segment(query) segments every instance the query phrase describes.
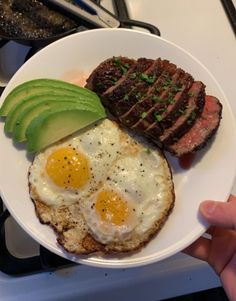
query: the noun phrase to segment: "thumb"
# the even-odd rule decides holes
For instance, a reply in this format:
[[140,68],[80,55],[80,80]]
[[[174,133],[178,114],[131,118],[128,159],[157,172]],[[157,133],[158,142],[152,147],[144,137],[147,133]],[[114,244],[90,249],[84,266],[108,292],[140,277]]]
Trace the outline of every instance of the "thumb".
[[232,229],[236,230],[236,197],[232,196],[231,195],[227,203],[212,201],[206,201],[202,202],[199,209],[204,218],[212,225],[230,229]]

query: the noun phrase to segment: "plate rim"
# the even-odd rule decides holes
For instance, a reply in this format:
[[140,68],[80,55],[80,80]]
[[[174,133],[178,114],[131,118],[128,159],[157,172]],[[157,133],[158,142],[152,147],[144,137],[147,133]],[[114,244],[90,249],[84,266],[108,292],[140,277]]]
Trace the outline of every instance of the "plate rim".
[[[193,242],[205,232],[208,226],[208,224],[204,222],[200,224],[184,238],[179,242],[171,246],[171,248],[175,246],[174,250],[167,252],[167,254],[163,254],[156,259],[154,258],[154,254],[151,256],[145,256],[151,259],[142,261],[136,262],[138,259],[131,260],[131,263],[126,263],[122,264],[121,262],[113,263],[115,262],[109,263],[109,260],[105,259],[103,263],[94,261],[93,257],[88,258],[84,259],[79,255],[74,255],[63,250],[59,251],[58,249],[51,246],[49,247],[47,243],[38,239],[35,232],[23,223],[17,216],[14,212],[13,208],[9,204],[2,190],[2,186],[0,184],[0,194],[2,198],[4,203],[9,211],[13,217],[22,228],[32,237],[39,243],[49,250],[62,257],[66,258],[75,262],[85,264],[89,266],[99,267],[104,268],[124,268],[137,267],[147,265],[162,260],[175,254],[182,250]],[[186,55],[187,55],[199,65],[204,69],[204,70],[212,79],[222,95],[224,99],[224,106],[226,105],[231,120],[234,128],[234,132],[236,132],[236,124],[233,112],[229,102],[221,86],[215,77],[210,71],[199,59],[194,56],[188,51],[175,43],[171,41],[161,37],[152,35],[152,34],[132,29],[94,29],[88,31],[76,33],[56,41],[41,50],[40,53],[47,50],[50,47],[54,47],[54,45],[58,43],[62,43],[64,40],[73,38],[75,36],[87,35],[92,32],[101,31],[121,31],[130,32],[138,34],[151,36],[161,40],[175,48],[177,48]],[[29,62],[35,57],[33,56],[18,70],[9,82],[6,87],[6,88],[2,94],[0,101],[1,103],[7,94],[11,91],[12,87],[11,87],[15,77],[20,72],[22,67]],[[234,176],[232,179],[230,185],[231,189],[226,197],[227,198],[229,196],[233,186],[236,173],[236,165],[235,163]],[[72,259],[76,256],[76,261]],[[185,239],[191,236],[191,239]],[[183,240],[185,242],[183,245]]]

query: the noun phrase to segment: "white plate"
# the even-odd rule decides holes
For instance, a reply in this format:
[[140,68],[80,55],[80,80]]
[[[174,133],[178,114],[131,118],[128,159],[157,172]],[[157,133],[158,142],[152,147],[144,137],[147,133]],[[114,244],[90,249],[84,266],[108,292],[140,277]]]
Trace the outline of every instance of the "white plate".
[[111,257],[107,258],[94,256],[84,257],[71,255],[63,251],[56,241],[56,236],[50,227],[41,224],[36,217],[33,204],[29,197],[27,181],[27,172],[30,162],[26,155],[24,147],[16,148],[9,137],[6,137],[3,131],[3,122],[1,122],[0,137],[1,152],[0,161],[0,185],[1,195],[7,208],[19,224],[38,242],[56,254],[77,262],[100,267],[131,267],[143,265],[161,260],[178,252],[187,246],[201,235],[207,227],[198,215],[198,206],[203,199],[212,199],[226,201],[230,193],[234,178],[236,166],[235,154],[236,144],[236,129],[232,112],[223,92],[216,80],[206,68],[196,59],[184,50],[172,43],[156,36],[131,30],[119,29],[99,29],[76,34],[62,39],[50,45],[39,52],[22,66],[9,83],[2,96],[1,102],[12,88],[18,84],[30,79],[42,77],[55,78],[66,78],[89,74],[100,62],[107,58],[120,55],[136,58],[140,57],[153,58],[161,57],[168,59],[193,75],[195,79],[203,81],[206,85],[206,92],[220,98],[223,105],[223,118],[216,136],[206,150],[199,152],[195,165],[190,170],[181,170],[173,158],[169,158],[173,169],[176,197],[176,203],[173,211],[160,233],[144,248],[138,253],[131,255]]

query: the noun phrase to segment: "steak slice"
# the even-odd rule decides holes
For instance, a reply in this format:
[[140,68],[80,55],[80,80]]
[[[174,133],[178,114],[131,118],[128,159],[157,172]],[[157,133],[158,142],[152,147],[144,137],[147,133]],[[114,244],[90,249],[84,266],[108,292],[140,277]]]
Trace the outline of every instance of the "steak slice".
[[151,107],[148,111],[144,112],[141,112],[140,116],[143,117],[130,128],[134,129],[138,129],[143,128],[143,123],[148,124],[150,125],[146,127],[145,131],[154,123],[156,124],[158,121],[158,126],[162,127],[160,123],[162,116],[167,115],[167,111],[170,106],[171,106],[171,111],[173,106],[171,101],[176,102],[171,94],[171,100],[170,102],[169,96],[171,92],[172,87],[169,86],[169,83],[167,86],[167,82],[170,83],[171,81],[176,88],[178,86],[176,85],[178,81],[181,76],[185,75],[184,71],[182,69],[178,68],[179,69],[175,69],[175,72],[171,75],[173,76],[167,75],[169,76],[163,75],[164,79],[161,86],[157,87],[160,89],[160,96],[158,96],[157,103]]
[[139,76],[153,64],[154,60],[151,59],[141,58],[136,61],[136,62],[123,77],[119,79],[116,84],[107,89],[106,92],[101,95],[102,102],[106,105],[114,112],[114,103],[115,103],[119,100],[125,97],[135,85],[135,83],[138,79]]
[[163,81],[167,75],[168,74],[173,74],[176,70],[177,66],[173,64],[166,60],[162,60],[162,67],[159,67],[163,70],[162,71],[160,75],[154,84],[150,86],[147,92],[147,95],[143,95],[134,105],[121,116],[119,118],[122,123],[123,124],[127,126],[131,126],[138,122],[143,113],[146,112],[152,108],[160,97],[161,91],[162,93],[161,88],[163,84]]
[[165,129],[163,133],[159,138],[162,144],[166,145],[171,144],[175,142],[185,133],[191,128],[198,117],[202,111],[205,103],[205,85],[199,81],[195,81],[192,85],[188,92],[188,99],[184,109],[179,109],[180,115],[173,125],[169,128]]
[[160,126],[164,129],[169,127],[173,125],[176,120],[181,114],[180,112],[185,108],[187,101],[189,97],[187,93],[193,82],[192,76],[185,72],[180,68],[177,73],[173,76],[172,80],[168,79],[171,83],[169,87],[167,87],[166,91],[163,96],[164,101],[161,106],[159,102],[149,111],[146,118],[148,119],[151,124],[158,122]]
[[95,92],[100,96],[108,89],[116,84],[116,83],[122,76],[126,74],[129,69],[134,65],[136,61],[125,57],[119,56],[120,57],[116,57],[110,58],[101,63],[91,74],[87,80],[87,83],[85,87]]
[[162,72],[165,67],[167,62],[170,63],[167,61],[162,61],[159,57],[158,59],[154,61],[152,65],[144,72],[139,75],[138,76],[136,72],[131,75],[136,78],[136,80],[133,85],[133,88],[130,89],[129,93],[126,94],[124,98],[122,98],[113,104],[115,105],[114,109],[116,116],[121,116],[127,113],[133,106],[147,95],[155,82],[158,78]]
[[179,157],[188,153],[192,153],[204,147],[207,142],[214,134],[219,126],[222,114],[222,105],[216,97],[212,96],[205,96],[205,103],[202,114],[196,121],[189,131],[184,135],[175,143],[165,148],[169,151],[174,155]]

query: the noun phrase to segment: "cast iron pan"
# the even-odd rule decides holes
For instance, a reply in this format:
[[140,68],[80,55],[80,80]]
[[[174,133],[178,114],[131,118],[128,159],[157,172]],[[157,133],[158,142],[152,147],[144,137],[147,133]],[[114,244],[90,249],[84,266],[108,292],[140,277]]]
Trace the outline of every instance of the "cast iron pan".
[[[60,12],[71,19],[76,23],[75,27],[69,30],[63,32],[59,34],[53,34],[45,38],[26,38],[21,36],[17,36],[13,37],[9,36],[0,29],[0,48],[10,41],[14,41],[18,43],[32,47],[31,52],[34,52],[43,47],[61,38],[74,33],[93,28],[98,28],[95,25],[85,20],[79,19],[65,11],[60,10]],[[107,11],[111,15],[119,20],[120,24],[120,27],[129,27],[134,26],[141,27],[146,29],[153,34],[160,35],[159,29],[154,26],[150,24],[134,20],[130,20],[123,15],[122,16],[118,14],[119,17],[123,17],[122,19],[118,19],[118,18]],[[124,1],[119,0],[114,2],[116,3],[116,9],[119,13],[119,8],[120,8],[120,12],[124,10],[123,5],[120,7],[123,2]],[[51,5],[50,4],[50,8],[59,9]],[[96,1],[96,3],[98,6],[100,1]],[[44,0],[41,0],[45,5]],[[48,2],[47,5],[48,7]]]
[[[94,25],[81,19],[79,19],[65,11],[62,11],[62,9],[59,9],[51,4],[47,4],[45,0],[40,0],[44,5],[45,6],[52,10],[60,13],[64,16],[68,18],[73,22],[74,26],[70,26],[70,30],[61,31],[60,33],[54,34],[50,34],[46,37],[32,38],[26,38],[25,35],[23,36],[16,34],[9,36],[2,28],[2,31],[0,27],[0,47],[2,47],[7,43],[10,41],[14,41],[21,44],[33,47],[34,48],[41,48],[61,38],[76,32],[81,31],[87,29],[96,28]],[[4,19],[4,16],[1,17]]]

